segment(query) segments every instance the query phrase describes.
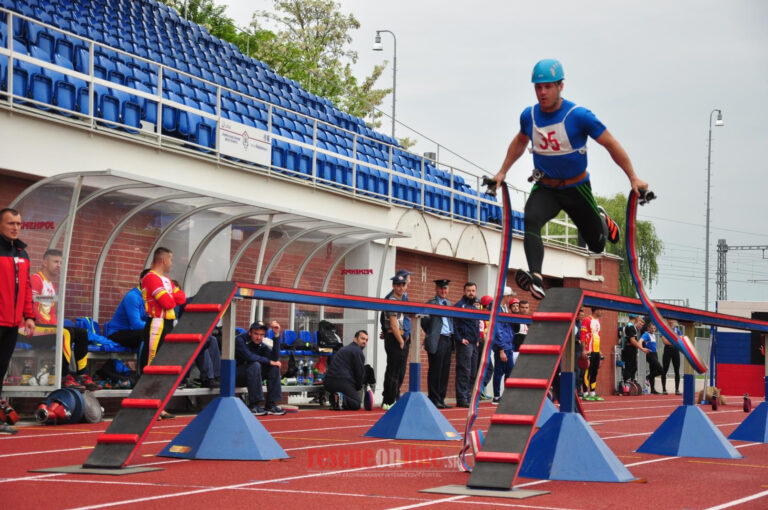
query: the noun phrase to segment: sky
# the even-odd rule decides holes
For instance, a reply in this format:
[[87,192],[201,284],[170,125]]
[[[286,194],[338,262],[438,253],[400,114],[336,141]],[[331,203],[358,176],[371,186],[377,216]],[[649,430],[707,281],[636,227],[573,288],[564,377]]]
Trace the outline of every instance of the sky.
[[[710,309],[714,309],[718,238],[733,246],[768,246],[765,195],[768,165],[763,150],[768,144],[768,100],[764,94],[768,78],[768,3],[761,0],[697,0],[626,2],[599,0],[531,2],[492,0],[459,3],[433,0],[340,1],[342,13],[353,13],[362,26],[353,33],[352,48],[359,54],[354,73],[362,79],[382,60],[390,61],[377,86],[391,87],[392,36],[382,33],[383,52],[371,51],[376,30],[391,30],[397,37],[397,120],[426,136],[417,135],[398,124],[397,135],[418,139],[414,152],[436,151],[438,142],[441,160],[473,173],[497,173],[511,138],[518,132],[520,112],[536,101],[530,78],[532,66],[541,58],[558,58],[563,64],[566,78],[563,97],[591,109],[629,153],[636,172],[660,198],[640,210],[639,218],[653,223],[666,248],[659,256],[659,279],[649,292],[656,299],[687,299],[691,307],[704,308],[707,165],[711,111],[721,109],[725,126],[711,128]],[[728,252],[728,298],[732,300],[768,301],[768,252],[757,250]],[[594,193],[607,196],[629,191],[628,179],[601,146],[591,141],[588,154]],[[271,10],[272,0],[219,0],[239,25],[246,27],[255,9]],[[530,186],[525,180],[534,166],[528,153],[511,168],[506,182],[525,190]],[[479,166],[482,170],[450,154],[450,150]],[[391,112],[391,95],[380,108]],[[381,131],[390,133],[389,119],[385,119]]]

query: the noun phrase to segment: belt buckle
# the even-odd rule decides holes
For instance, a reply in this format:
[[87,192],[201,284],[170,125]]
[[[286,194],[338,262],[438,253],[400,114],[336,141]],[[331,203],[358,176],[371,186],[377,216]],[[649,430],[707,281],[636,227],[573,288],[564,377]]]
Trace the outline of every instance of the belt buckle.
[[545,176],[544,172],[536,168],[533,168],[531,176],[527,179],[529,183],[530,182],[534,182],[534,181],[538,182],[542,180]]

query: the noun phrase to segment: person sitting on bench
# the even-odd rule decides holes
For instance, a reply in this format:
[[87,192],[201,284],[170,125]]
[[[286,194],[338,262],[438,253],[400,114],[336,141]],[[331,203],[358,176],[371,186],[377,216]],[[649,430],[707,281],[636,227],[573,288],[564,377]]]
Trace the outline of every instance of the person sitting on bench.
[[[279,345],[270,348],[264,344],[263,340],[266,335],[267,326],[262,320],[252,323],[248,332],[238,335],[235,340],[236,380],[238,386],[246,386],[248,390],[249,408],[254,415],[261,416],[266,414],[277,415],[282,415],[286,412],[276,404],[282,400],[281,383],[281,366]],[[267,384],[267,395],[265,409],[259,405],[264,399],[262,384],[265,379]]]

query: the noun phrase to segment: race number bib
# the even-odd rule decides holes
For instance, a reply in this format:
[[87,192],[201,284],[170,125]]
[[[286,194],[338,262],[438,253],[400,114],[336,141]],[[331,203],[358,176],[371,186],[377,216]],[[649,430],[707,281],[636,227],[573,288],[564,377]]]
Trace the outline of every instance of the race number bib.
[[533,151],[538,154],[553,155],[565,154],[573,152],[573,150],[567,135],[564,122],[542,127],[533,125]]

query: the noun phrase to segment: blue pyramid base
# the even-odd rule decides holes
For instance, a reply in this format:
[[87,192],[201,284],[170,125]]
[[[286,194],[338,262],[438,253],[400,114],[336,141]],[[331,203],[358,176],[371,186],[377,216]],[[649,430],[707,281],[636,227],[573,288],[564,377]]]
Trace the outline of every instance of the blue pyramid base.
[[395,439],[428,440],[460,440],[461,436],[428,398],[423,392],[408,392],[401,397],[364,435],[368,437]]
[[217,397],[162,450],[159,456],[192,459],[235,460],[269,460],[290,458],[286,453],[248,409],[240,399],[235,397]]
[[557,480],[603,482],[627,482],[635,480],[633,476],[587,423],[580,414],[559,412],[552,415],[543,426],[532,438],[520,469],[519,476],[529,478]]
[[559,412],[558,408],[555,405],[549,398],[546,398],[543,405],[537,422],[536,427],[540,428],[544,426],[551,416]]
[[768,443],[768,401],[764,401],[757,406],[731,434],[727,439]]
[[699,407],[691,405],[684,405],[678,407],[637,450],[637,452],[671,456],[707,458],[723,458],[736,459],[743,457],[733,446]]

